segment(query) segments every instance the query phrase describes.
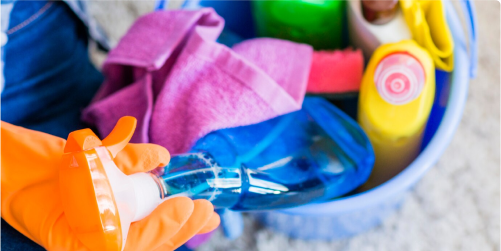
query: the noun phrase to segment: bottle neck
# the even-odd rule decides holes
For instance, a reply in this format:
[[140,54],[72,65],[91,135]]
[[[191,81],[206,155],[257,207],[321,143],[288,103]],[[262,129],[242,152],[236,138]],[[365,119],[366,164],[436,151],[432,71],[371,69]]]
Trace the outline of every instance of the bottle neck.
[[195,199],[206,199],[212,202],[215,207],[223,207],[227,208],[233,206],[239,200],[242,189],[242,167],[220,167],[213,157],[209,154],[205,152],[200,152],[196,153],[192,153],[176,155],[171,158],[171,162],[165,167],[157,169],[151,172],[157,185],[157,193],[159,198],[167,198],[171,196],[186,196]]
[[[128,176],[132,182],[134,192],[134,196],[135,202],[134,201],[135,209],[134,216],[132,222],[138,221],[144,218],[150,214],[165,198],[162,194],[162,188],[160,182],[156,176],[150,173],[137,173]],[[128,197],[132,199],[132,196]]]

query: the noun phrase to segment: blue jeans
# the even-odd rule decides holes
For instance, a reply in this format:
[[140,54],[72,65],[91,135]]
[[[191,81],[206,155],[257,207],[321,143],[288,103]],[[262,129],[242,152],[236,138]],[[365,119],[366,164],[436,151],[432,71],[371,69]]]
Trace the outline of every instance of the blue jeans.
[[[80,111],[87,106],[103,79],[101,75],[89,61],[88,52],[88,35],[85,27],[72,11],[62,2],[32,1],[17,1],[11,13],[8,35],[8,42],[4,48],[5,69],[4,67],[5,85],[1,95],[1,119],[6,122],[66,138],[69,132],[85,127],[80,121]],[[42,248],[15,230],[2,220],[1,232],[2,236],[1,250],[43,250]]]
[[84,126],[80,121],[80,112],[90,101],[103,79],[101,75],[89,61],[88,52],[88,35],[85,27],[81,22],[63,2],[32,1],[17,1],[11,13],[8,35],[8,44],[4,47],[5,57],[5,64],[4,68],[5,84],[1,97],[1,119],[6,122],[66,138],[68,133]]

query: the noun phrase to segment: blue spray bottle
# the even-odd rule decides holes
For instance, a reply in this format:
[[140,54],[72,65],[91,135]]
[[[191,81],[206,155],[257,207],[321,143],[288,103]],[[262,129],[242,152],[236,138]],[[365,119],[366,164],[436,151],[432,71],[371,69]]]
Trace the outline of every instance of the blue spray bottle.
[[174,156],[168,166],[156,170],[155,173],[160,182],[163,197],[175,195],[184,195],[197,199],[206,199],[212,202],[216,208],[228,208],[239,211],[274,209],[298,206],[314,201],[325,200],[344,195],[364,183],[368,177],[374,163],[374,154],[368,139],[359,126],[349,117],[321,98],[306,98],[302,110],[254,125],[216,131],[209,134],[197,142],[190,153]]
[[346,194],[366,181],[374,163],[374,153],[367,137],[353,120],[322,98],[306,98],[302,110],[254,125],[217,131],[209,134],[196,143],[191,153],[174,156],[168,165],[147,173],[124,174],[113,161],[114,156],[125,147],[133,135],[137,120],[132,117],[122,117],[109,136],[102,141],[89,129],[78,130],[69,135],[60,169],[60,191],[65,214],[70,219],[69,224],[74,229],[86,229],[79,239],[94,244],[95,239],[88,236],[102,236],[108,233],[109,241],[101,241],[99,250],[103,250],[111,242],[118,251],[125,244],[130,224],[146,217],[162,202],[176,196],[184,195],[196,199],[202,198],[211,201],[216,208],[227,208],[239,211],[273,209],[298,206],[307,203],[329,199]]

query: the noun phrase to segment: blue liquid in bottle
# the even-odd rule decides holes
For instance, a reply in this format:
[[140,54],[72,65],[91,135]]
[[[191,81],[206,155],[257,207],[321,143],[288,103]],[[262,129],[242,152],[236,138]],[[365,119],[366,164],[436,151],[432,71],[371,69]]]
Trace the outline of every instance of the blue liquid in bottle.
[[355,189],[366,181],[374,163],[374,155],[371,145],[360,127],[353,120],[326,101],[320,98],[306,98],[302,110],[275,118],[255,125],[221,130],[209,134],[197,142],[190,153],[174,156],[166,167],[156,171],[161,184],[164,196],[185,195],[195,199],[206,199],[212,202],[216,208],[228,208],[239,211],[277,209],[297,206],[316,201],[326,200],[341,196]]

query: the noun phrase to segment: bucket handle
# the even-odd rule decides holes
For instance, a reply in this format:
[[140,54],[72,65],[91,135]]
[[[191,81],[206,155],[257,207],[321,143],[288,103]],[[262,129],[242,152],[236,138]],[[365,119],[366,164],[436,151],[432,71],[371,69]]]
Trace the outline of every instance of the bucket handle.
[[470,78],[475,78],[477,74],[478,58],[478,53],[477,30],[477,22],[475,9],[474,2],[470,0],[461,0],[460,4],[466,23],[466,29],[468,34],[469,44],[469,50]]

